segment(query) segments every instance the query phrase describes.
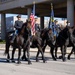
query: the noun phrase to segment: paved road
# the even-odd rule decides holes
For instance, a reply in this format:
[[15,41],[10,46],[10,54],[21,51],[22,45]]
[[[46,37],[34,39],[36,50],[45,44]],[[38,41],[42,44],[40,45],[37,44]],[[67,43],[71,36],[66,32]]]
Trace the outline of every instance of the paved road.
[[[36,52],[32,52],[30,53],[32,64],[33,65],[28,65],[27,62],[23,61],[22,61],[20,65],[19,65],[15,63],[6,63],[6,59],[5,61],[6,57],[6,56],[3,55],[4,51],[2,50],[0,50],[0,75],[75,75],[75,62],[74,55],[72,55],[71,60],[67,60],[66,62],[62,62],[61,59],[56,60],[58,61],[53,61],[49,53],[45,53],[45,56],[47,60],[47,63],[43,63],[41,59],[39,62],[35,62],[35,60]],[[17,58],[17,54],[18,54],[16,50],[15,59]],[[11,50],[10,53],[11,55]],[[16,59],[15,61],[17,62]]]

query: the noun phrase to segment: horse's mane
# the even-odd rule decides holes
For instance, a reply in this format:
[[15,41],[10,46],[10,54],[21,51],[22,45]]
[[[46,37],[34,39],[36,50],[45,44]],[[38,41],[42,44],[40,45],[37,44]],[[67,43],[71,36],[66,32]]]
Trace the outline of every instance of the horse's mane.
[[27,23],[26,22],[22,24],[24,25],[22,25],[21,30],[25,27],[27,27]]
[[46,34],[50,29],[51,28],[44,28],[46,29],[42,29],[41,32],[42,33]]
[[51,28],[46,28],[42,30],[41,34],[41,38],[44,40],[49,40],[49,36],[48,33],[50,29],[51,31]]

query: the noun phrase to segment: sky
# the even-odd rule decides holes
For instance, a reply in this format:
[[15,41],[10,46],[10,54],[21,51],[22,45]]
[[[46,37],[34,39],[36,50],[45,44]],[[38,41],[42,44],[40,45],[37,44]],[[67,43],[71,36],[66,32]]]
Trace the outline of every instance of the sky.
[[[6,14],[6,17],[17,16],[19,14]],[[54,20],[57,19],[58,20],[62,20],[62,18],[56,18],[55,16]],[[21,16],[27,18],[27,15],[23,15]],[[49,17],[45,17],[46,20],[51,18]],[[1,20],[1,16],[0,14],[0,18]]]
[[[17,14],[6,14],[6,17],[15,16],[17,16]],[[27,19],[27,15],[22,15],[22,17],[26,17]],[[53,18],[56,19],[61,20],[61,18]],[[45,19],[49,19],[49,17],[45,17]]]

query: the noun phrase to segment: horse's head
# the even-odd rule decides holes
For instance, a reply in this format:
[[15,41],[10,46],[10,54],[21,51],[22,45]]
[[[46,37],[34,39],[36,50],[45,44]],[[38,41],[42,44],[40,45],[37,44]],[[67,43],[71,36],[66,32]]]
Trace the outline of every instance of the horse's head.
[[51,28],[50,28],[47,33],[49,35],[47,36],[46,36],[48,41],[49,41],[53,42],[54,40],[54,36]]
[[48,33],[51,34],[52,34],[52,30],[53,29],[49,28]]
[[29,18],[26,22],[27,24],[27,28],[30,29],[31,29],[31,20]]

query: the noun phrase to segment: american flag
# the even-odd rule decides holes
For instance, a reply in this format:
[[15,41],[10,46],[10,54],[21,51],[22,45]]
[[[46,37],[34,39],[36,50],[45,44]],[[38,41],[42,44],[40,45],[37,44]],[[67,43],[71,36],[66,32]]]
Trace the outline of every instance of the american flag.
[[33,10],[30,16],[31,24],[31,34],[34,35],[35,35],[35,3],[33,6]]

